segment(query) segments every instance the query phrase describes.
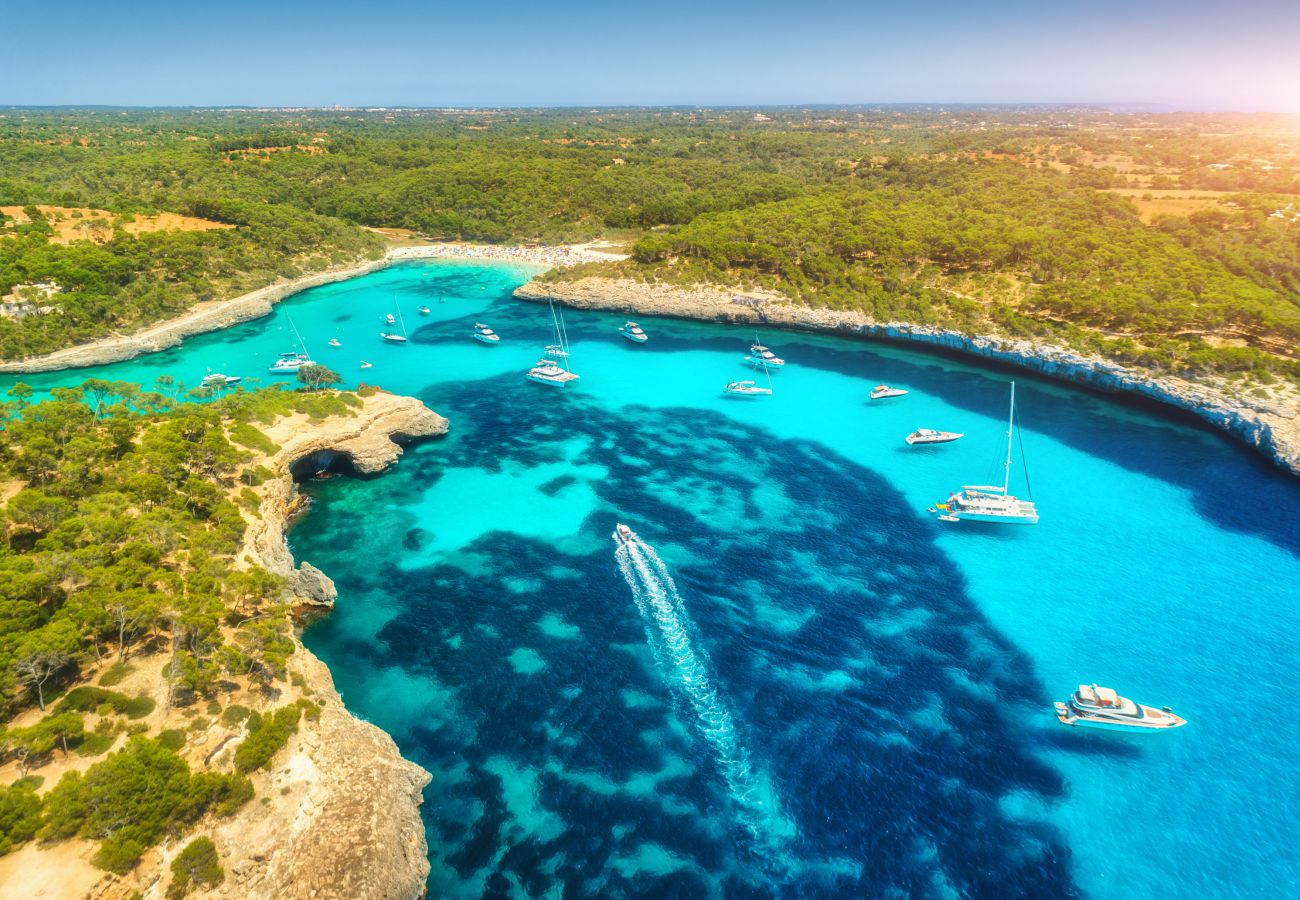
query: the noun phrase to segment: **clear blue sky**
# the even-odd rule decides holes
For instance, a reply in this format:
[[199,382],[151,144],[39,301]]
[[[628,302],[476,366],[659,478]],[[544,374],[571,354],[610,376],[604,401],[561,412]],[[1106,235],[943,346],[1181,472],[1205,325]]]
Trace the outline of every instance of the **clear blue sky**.
[[1086,101],[1155,102],[1183,108],[1300,111],[1300,0],[1117,0],[980,2],[808,0],[779,4],[761,0],[702,0],[449,3],[439,0],[346,3],[335,0],[179,0],[138,2],[0,0],[0,28],[6,36],[0,70],[0,104],[245,105],[586,105]]

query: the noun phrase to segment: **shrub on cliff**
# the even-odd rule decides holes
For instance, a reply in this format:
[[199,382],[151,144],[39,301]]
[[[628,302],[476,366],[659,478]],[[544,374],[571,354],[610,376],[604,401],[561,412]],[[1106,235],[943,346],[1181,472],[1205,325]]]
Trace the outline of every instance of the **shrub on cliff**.
[[30,780],[24,779],[8,787],[0,786],[0,855],[5,854],[35,836],[40,820],[41,800]]
[[297,730],[301,709],[298,705],[294,704],[282,708],[269,715],[257,719],[249,718],[250,731],[236,751],[234,760],[236,769],[240,772],[249,772],[265,767]]
[[193,886],[212,888],[222,883],[224,879],[224,871],[220,864],[216,847],[209,837],[200,837],[190,842],[173,861],[171,865],[173,880],[166,893],[167,900],[178,900],[186,895]]

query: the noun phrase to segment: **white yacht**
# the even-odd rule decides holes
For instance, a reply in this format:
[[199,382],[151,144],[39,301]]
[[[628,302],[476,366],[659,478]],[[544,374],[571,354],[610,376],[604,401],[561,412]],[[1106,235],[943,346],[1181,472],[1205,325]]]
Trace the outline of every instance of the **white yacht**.
[[341,347],[341,342],[336,338],[332,338],[327,342],[329,347],[336,348]]
[[744,361],[753,367],[766,369],[783,368],[785,364],[784,359],[778,357],[767,347],[756,342],[750,348],[750,355],[744,357]]
[[481,323],[475,323],[473,338],[482,343],[490,345],[495,345],[499,343],[500,337],[489,327]]
[[556,344],[548,345],[544,348],[544,354],[549,357],[560,359],[567,358],[568,352],[560,345]]
[[950,495],[946,502],[939,503],[929,509],[941,522],[973,521],[1008,524],[1037,524],[1040,519],[1033,499],[1022,500],[1009,493],[1009,479],[1011,463],[1012,438],[1014,433],[1015,388],[1014,381],[1011,385],[1011,399],[1007,437],[1007,449],[1004,470],[1004,484],[1000,486],[977,485],[963,486],[961,490]]
[[905,442],[910,446],[939,444],[951,442],[961,438],[965,434],[917,427],[917,429],[905,438]]
[[1065,725],[1127,731],[1149,731],[1176,728],[1186,724],[1186,720],[1174,714],[1168,706],[1158,709],[1140,704],[1119,695],[1113,689],[1082,683],[1067,701],[1054,703],[1058,720]]
[[385,316],[385,324],[390,327],[394,326],[396,323],[396,317],[391,312]]
[[306,353],[290,352],[281,355],[268,369],[269,374],[296,374],[300,368],[315,364]]
[[885,384],[879,384],[870,393],[870,399],[874,400],[892,398],[906,395],[909,391],[895,388]]
[[629,320],[625,325],[619,328],[620,334],[629,341],[634,343],[643,344],[648,341],[648,336],[638,324]]
[[221,373],[209,372],[201,381],[201,386],[206,388],[215,387],[223,387],[238,384],[241,380],[241,376],[227,376]]
[[526,377],[535,382],[552,386],[563,387],[572,381],[578,380],[580,376],[563,368],[550,359],[540,359],[528,372]]

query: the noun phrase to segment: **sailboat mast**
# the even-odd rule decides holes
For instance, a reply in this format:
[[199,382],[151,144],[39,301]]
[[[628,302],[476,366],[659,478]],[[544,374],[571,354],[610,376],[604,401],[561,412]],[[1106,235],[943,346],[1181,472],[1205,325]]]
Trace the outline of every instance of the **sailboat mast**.
[[1011,465],[1012,441],[1014,426],[1015,382],[1011,382],[1011,395],[1007,437],[1007,449],[1004,474],[1004,485],[1003,492],[1005,496],[1009,491],[1009,474]]

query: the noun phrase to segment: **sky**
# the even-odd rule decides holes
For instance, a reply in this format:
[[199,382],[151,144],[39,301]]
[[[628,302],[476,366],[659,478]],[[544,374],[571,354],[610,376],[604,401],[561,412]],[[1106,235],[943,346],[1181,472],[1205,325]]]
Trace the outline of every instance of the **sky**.
[[1300,112],[1300,0],[1091,0],[1087,2],[940,0],[867,0],[590,2],[395,0],[367,4],[334,0],[218,0],[214,2],[0,0],[0,35],[5,32],[0,105],[513,106],[855,104],[859,103],[1120,102],[1167,105],[1178,109]]

